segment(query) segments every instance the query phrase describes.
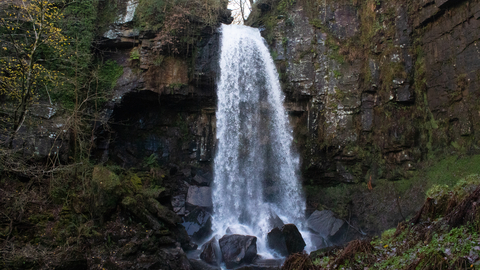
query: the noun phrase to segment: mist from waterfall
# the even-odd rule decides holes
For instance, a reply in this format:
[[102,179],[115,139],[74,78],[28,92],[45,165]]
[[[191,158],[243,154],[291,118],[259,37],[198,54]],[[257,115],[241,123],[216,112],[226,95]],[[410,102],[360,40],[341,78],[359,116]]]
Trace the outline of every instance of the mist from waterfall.
[[214,173],[213,206],[214,204],[213,229],[215,234],[221,237],[228,232],[257,236],[258,253],[265,256],[271,255],[266,246],[266,235],[273,227],[276,215],[285,223],[294,223],[301,231],[304,221],[305,203],[299,179],[299,157],[292,147],[292,131],[283,103],[284,98],[274,63],[266,44],[258,29],[237,25],[221,25],[220,77],[217,84],[218,105],[216,114],[218,146],[214,164]]

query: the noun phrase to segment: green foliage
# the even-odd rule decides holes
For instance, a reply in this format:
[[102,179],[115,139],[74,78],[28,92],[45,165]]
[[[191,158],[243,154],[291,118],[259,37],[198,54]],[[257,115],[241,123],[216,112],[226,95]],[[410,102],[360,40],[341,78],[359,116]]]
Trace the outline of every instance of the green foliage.
[[139,60],[140,58],[140,54],[139,49],[140,48],[136,47],[132,49],[130,53],[130,60]]
[[429,186],[435,185],[442,185],[455,186],[458,180],[466,177],[472,174],[480,174],[480,155],[465,156],[461,157],[453,155],[454,156],[448,156],[435,162],[434,164],[426,169],[426,176]]
[[382,241],[386,241],[392,238],[393,237],[396,230],[396,228],[392,228],[392,229],[387,230],[382,233],[381,236]]
[[342,75],[340,71],[338,70],[333,70],[334,77],[337,79],[339,79]]
[[129,181],[133,186],[135,190],[139,190],[141,189],[143,185],[142,184],[142,179],[136,174],[131,174]]
[[282,14],[285,15],[288,9],[296,3],[296,0],[281,0],[278,4],[276,9],[278,13],[278,14]]
[[157,30],[162,27],[163,22],[165,19],[165,11],[167,8],[168,2],[163,0],[140,0],[135,13],[138,25],[139,26],[145,29]]
[[137,26],[143,29],[147,29],[155,31],[166,27],[166,25],[177,19],[186,15],[191,15],[196,17],[208,25],[212,25],[216,24],[216,19],[219,13],[219,10],[223,7],[224,2],[220,0],[189,0],[191,1],[183,0],[174,0],[170,1],[160,0],[140,0],[135,13],[135,18]]
[[152,154],[148,157],[147,156],[144,160],[144,163],[146,167],[156,167],[158,165],[157,162],[158,157],[157,154],[154,153]]
[[[475,246],[477,246],[478,233],[472,226],[461,226],[445,232],[434,232],[432,238],[427,245],[422,241],[415,241],[415,235],[409,234],[405,231],[400,235],[395,238],[391,238],[387,241],[377,241],[372,242],[377,247],[376,256],[383,257],[381,261],[374,264],[375,269],[403,269],[407,266],[410,265],[420,258],[418,265],[415,269],[444,269],[451,265],[455,265],[457,259],[469,255]],[[391,252],[393,250],[403,250],[399,253]]]
[[334,40],[333,38],[329,37],[326,41],[326,45],[330,50],[330,51],[328,55],[330,58],[336,61],[340,64],[341,64],[345,63],[345,59],[344,56],[339,53],[340,49],[340,44],[339,42]]
[[112,60],[108,60],[102,64],[98,72],[99,76],[99,89],[103,89],[108,91],[113,89],[118,79],[123,73],[123,67],[121,66],[116,62]]

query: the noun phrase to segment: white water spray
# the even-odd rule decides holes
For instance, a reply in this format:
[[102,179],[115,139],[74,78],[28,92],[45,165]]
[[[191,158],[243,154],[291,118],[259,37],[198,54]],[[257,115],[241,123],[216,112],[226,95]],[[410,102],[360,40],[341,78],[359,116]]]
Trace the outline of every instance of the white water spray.
[[217,135],[218,145],[214,168],[215,175],[213,197],[214,212],[213,219],[213,228],[216,235],[222,236],[227,233],[228,227],[232,233],[255,235],[258,239],[257,243],[259,254],[266,255],[270,254],[266,246],[266,235],[274,227],[272,223],[276,214],[285,223],[295,223],[300,230],[304,220],[305,204],[298,175],[299,158],[292,148],[292,131],[283,104],[283,96],[274,62],[258,29],[236,25],[221,25],[221,35],[220,77],[218,83]]

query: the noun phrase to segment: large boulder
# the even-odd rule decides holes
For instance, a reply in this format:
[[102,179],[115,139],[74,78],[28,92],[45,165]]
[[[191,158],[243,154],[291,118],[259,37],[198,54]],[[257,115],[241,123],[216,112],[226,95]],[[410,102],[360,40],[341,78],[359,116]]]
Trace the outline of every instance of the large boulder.
[[293,224],[285,224],[281,229],[275,228],[267,234],[267,244],[269,248],[275,250],[279,255],[283,256],[287,256],[294,253],[302,252],[306,245],[306,244],[302,236],[297,227]]
[[228,269],[232,269],[240,266],[246,264],[252,263],[255,258],[257,254],[257,248],[256,244],[257,238],[254,236],[249,236],[234,234],[232,235],[226,235],[222,237],[219,241],[220,249],[222,254],[222,258],[227,268]]
[[182,224],[186,229],[188,234],[193,240],[197,242],[201,242],[212,233],[212,221],[211,216],[208,212],[201,208],[196,208],[183,218],[183,222]]
[[335,236],[339,233],[345,222],[343,220],[336,218],[333,212],[328,210],[319,211],[317,210],[308,218],[307,223],[308,228],[316,233],[317,233],[324,237],[330,237]]
[[286,247],[285,238],[282,232],[282,230],[276,227],[269,232],[267,236],[267,244],[269,248],[274,250],[279,255],[284,257],[288,256],[288,251]]
[[217,266],[220,264],[221,260],[221,255],[219,245],[217,240],[214,236],[211,240],[204,244],[202,252],[200,256],[200,258],[208,264]]
[[212,198],[212,192],[210,187],[202,186],[190,186],[188,190],[187,196],[186,200],[187,206],[200,207],[208,208],[209,209],[213,207]]
[[314,246],[318,249],[341,243],[341,237],[346,229],[346,224],[343,220],[336,218],[334,212],[327,210],[320,211],[316,210],[307,220],[307,225],[309,229],[313,233],[311,239]]

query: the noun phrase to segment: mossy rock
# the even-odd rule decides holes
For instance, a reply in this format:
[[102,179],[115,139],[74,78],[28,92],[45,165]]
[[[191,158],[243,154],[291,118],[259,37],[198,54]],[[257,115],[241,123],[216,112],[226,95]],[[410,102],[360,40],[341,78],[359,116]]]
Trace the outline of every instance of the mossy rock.
[[122,193],[121,188],[121,183],[119,178],[117,175],[106,168],[101,166],[96,166],[93,171],[92,176],[94,205],[94,211],[97,215],[102,216],[107,213],[115,209],[120,198]]
[[114,190],[114,189],[120,185],[120,181],[119,177],[108,169],[102,166],[95,166],[92,175],[92,179],[93,183],[97,186],[99,190],[101,190],[109,192]]
[[146,207],[150,213],[154,214],[158,219],[168,225],[168,226],[175,227],[177,224],[182,222],[182,220],[177,214],[170,210],[166,207],[162,205],[156,200],[152,198],[148,198],[146,202]]

